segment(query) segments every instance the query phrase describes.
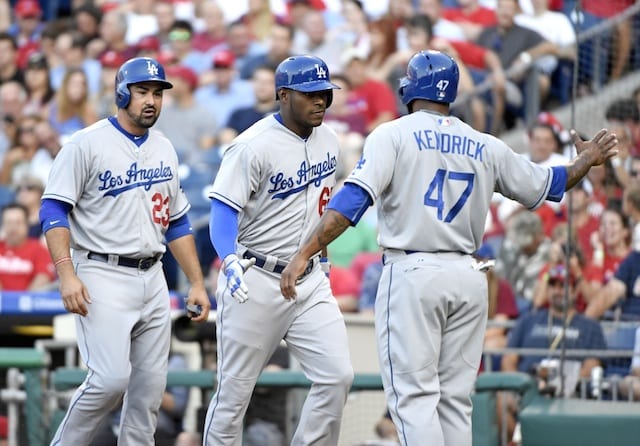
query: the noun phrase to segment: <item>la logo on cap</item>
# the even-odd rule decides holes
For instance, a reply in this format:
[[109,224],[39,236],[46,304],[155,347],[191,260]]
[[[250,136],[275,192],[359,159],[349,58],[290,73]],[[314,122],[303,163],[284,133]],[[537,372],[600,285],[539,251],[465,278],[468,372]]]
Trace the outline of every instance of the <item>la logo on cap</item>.
[[150,61],[147,61],[147,69],[149,74],[153,76],[157,76],[158,72],[158,70],[157,66]]
[[327,76],[326,72],[323,67],[318,64],[315,64],[316,72],[318,78],[326,78]]

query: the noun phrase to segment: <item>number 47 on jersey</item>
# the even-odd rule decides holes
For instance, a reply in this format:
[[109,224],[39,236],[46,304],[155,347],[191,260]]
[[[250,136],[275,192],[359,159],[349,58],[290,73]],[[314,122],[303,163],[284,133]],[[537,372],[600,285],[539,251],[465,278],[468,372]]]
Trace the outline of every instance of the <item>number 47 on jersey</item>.
[[[472,192],[474,183],[475,174],[466,172],[448,171],[444,169],[438,169],[435,174],[424,196],[424,205],[437,208],[437,216],[438,220],[450,223],[462,209]],[[457,181],[467,183],[462,193],[451,207],[443,218],[444,213],[450,203],[445,203],[444,198],[444,189],[449,186],[451,181]]]

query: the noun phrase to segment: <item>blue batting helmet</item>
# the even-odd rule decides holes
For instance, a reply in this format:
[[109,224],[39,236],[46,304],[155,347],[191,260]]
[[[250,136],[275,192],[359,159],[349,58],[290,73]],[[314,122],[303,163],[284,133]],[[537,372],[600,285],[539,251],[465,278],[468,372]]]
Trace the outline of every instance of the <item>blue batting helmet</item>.
[[327,103],[327,108],[331,105],[333,94],[332,89],[339,89],[340,87],[330,82],[330,77],[329,70],[325,62],[321,59],[317,57],[308,55],[290,57],[281,62],[275,70],[275,83],[276,99],[278,99],[278,91],[283,88],[291,89],[296,91],[305,92],[312,92],[328,90],[329,96]]
[[449,56],[438,51],[429,50],[416,53],[410,60],[407,67],[406,76],[400,80],[398,91],[403,103],[407,105],[415,99],[422,99],[442,103],[451,103],[456,100],[459,76],[459,70],[455,61]]
[[155,81],[161,84],[164,89],[169,89],[174,86],[166,80],[164,67],[156,60],[149,57],[137,57],[127,60],[118,70],[115,80],[115,101],[118,108],[126,108],[129,103],[131,96],[129,86],[136,83]]

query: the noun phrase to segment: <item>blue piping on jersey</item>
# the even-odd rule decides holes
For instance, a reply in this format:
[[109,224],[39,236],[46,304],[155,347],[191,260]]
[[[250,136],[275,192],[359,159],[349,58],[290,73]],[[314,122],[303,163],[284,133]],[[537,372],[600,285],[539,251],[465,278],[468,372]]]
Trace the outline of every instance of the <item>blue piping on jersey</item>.
[[144,135],[134,135],[125,130],[118,122],[116,116],[109,116],[108,119],[110,123],[130,140],[139,147],[147,140],[149,135],[149,131],[146,131]]
[[540,206],[541,203],[545,200],[546,200],[549,194],[550,190],[552,177],[554,172],[550,169],[548,169],[548,175],[546,181],[545,188],[545,192],[535,201],[533,205],[530,206],[526,209],[531,210],[533,210]]
[[[223,375],[221,372],[223,368],[222,365],[225,358],[224,353],[224,342],[222,341],[224,329],[224,319],[223,315],[225,308],[225,302],[224,295],[228,289],[226,287],[220,295],[221,299],[220,300],[219,312],[220,314],[216,322],[220,330],[218,338],[220,347],[218,358],[217,356],[219,366],[217,372],[217,388],[214,396],[215,398],[215,402],[211,408],[210,417],[203,432],[203,446],[208,446],[208,436],[216,410],[220,400],[219,394],[220,395],[222,387]],[[209,411],[207,411],[207,416],[209,416]]]
[[[277,113],[273,114],[274,118],[281,124],[286,127],[281,115],[280,112],[275,112]],[[310,135],[306,137],[301,137],[306,143],[307,141],[310,136]],[[289,130],[291,130],[290,128]]]
[[393,363],[391,358],[390,337],[390,300],[392,295],[391,290],[394,264],[390,264],[389,283],[387,291],[387,316],[386,321],[387,343],[387,357],[389,365],[389,372],[390,384],[395,397],[395,410],[401,425],[401,433],[404,440],[404,444],[408,446],[405,429],[404,422],[398,410],[398,401],[399,403],[398,393],[394,385]]

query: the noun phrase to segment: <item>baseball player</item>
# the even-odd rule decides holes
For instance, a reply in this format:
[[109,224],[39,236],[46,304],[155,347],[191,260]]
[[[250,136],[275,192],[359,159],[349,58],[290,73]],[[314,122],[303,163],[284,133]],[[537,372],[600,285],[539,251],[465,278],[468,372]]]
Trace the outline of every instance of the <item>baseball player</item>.
[[320,266],[320,250],[310,255],[300,275],[299,298],[295,301],[285,301],[280,294],[280,273],[323,214],[334,184],[338,154],[337,136],[322,120],[332,101],[334,88],[325,62],[317,57],[304,55],[287,58],[276,68],[275,85],[276,97],[280,101],[279,112],[262,119],[235,138],[225,153],[210,196],[212,200],[210,227],[211,240],[217,252],[224,260],[217,288],[217,389],[210,402],[206,417],[203,444],[207,446],[240,445],[243,418],[258,376],[283,338],[312,385],[301,412],[299,423],[291,445],[337,445],[342,413],[353,377],[344,320],[330,289],[325,263]]
[[205,321],[210,307],[187,214],[190,206],[179,185],[177,156],[171,143],[159,133],[150,129],[158,118],[162,104],[163,90],[173,86],[165,80],[164,68],[152,58],[134,58],[124,63],[117,72],[115,86],[117,114],[94,124],[74,134],[55,158],[43,198],[40,217],[50,253],[59,276],[62,300],[67,311],[76,313],[76,328],[79,351],[89,371],[86,379],[73,396],[66,415],[52,441],[51,445],[88,445],[97,428],[124,397],[118,445],[153,445],[157,416],[166,382],[171,325],[168,289],[160,260],[165,249],[164,239],[192,284],[187,303],[202,306],[200,315],[191,314],[194,321]]
[[546,199],[556,201],[594,166],[617,154],[615,135],[601,129],[591,141],[586,142],[573,135],[579,156],[565,166],[548,168],[533,164],[494,137],[476,131],[449,113],[449,105],[457,98],[458,66],[448,55],[434,51],[421,51],[409,60],[406,76],[400,82],[399,93],[410,114],[378,127],[367,137],[361,160],[347,179],[345,185],[333,198],[315,230],[306,240],[281,276],[281,291],[286,298],[293,299],[300,294],[301,287],[297,282],[311,256],[325,247],[349,226],[356,224],[366,209],[377,199],[380,246],[384,248],[383,268],[375,304],[375,320],[379,359],[388,406],[402,445],[471,446],[471,393],[480,361],[487,314],[487,278],[470,255],[481,245],[485,219],[494,189],[534,210]]

